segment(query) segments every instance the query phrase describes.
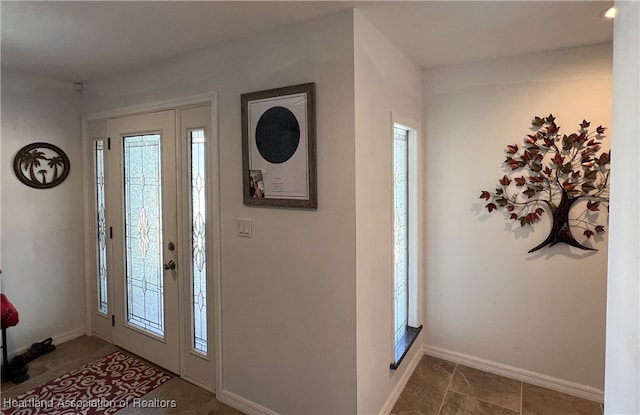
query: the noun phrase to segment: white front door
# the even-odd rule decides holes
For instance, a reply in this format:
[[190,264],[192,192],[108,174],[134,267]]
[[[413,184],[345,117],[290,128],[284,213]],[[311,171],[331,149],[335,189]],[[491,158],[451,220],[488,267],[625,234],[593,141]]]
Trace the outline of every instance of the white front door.
[[178,238],[177,220],[178,210],[177,183],[176,174],[179,170],[176,154],[175,110],[110,119],[108,125],[111,147],[108,168],[111,187],[107,190],[107,202],[111,212],[113,251],[113,289],[114,343],[172,372],[180,373],[179,291],[180,267],[176,242]]
[[93,211],[91,217],[96,256],[93,262],[95,277],[91,283],[92,325],[93,333],[180,375],[184,378],[213,391],[215,387],[213,280],[215,256],[213,252],[218,230],[215,193],[216,189],[214,147],[212,143],[212,108],[210,103],[145,114],[90,121],[87,126],[87,136],[91,141],[88,165],[92,167],[95,180],[92,187]]

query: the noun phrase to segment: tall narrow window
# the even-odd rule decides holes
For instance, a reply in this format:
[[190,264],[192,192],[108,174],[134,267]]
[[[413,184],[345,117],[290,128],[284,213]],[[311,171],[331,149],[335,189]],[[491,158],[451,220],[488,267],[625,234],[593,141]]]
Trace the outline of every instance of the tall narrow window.
[[98,311],[104,314],[108,313],[107,280],[106,224],[105,215],[105,179],[104,156],[104,143],[102,139],[95,140],[95,182],[96,214],[96,227],[97,233],[96,252],[98,300]]
[[207,354],[207,313],[206,300],[207,294],[206,271],[206,213],[205,134],[203,129],[190,130],[190,152],[191,158],[190,179],[191,211],[191,232],[192,246],[191,255],[192,259],[191,270],[192,305],[193,322],[193,348],[197,351]]
[[394,225],[393,233],[394,239],[394,287],[395,321],[394,331],[396,344],[402,338],[408,325],[408,206],[408,131],[396,125],[394,129],[394,169],[393,173]]
[[417,212],[418,208],[417,151],[416,143],[417,139],[416,131],[394,123],[393,152],[393,270],[394,306],[394,360],[390,368],[396,369],[417,337],[422,327],[418,325],[418,252],[417,248],[418,236],[418,227]]

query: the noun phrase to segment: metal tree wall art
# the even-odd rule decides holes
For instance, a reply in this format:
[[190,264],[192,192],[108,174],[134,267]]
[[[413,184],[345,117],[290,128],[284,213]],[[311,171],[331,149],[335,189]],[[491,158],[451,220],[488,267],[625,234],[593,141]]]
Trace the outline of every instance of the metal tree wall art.
[[[596,234],[605,232],[605,227],[595,223],[600,211],[608,208],[609,198],[610,152],[602,151],[601,141],[605,138],[606,127],[600,126],[590,131],[590,122],[583,120],[576,132],[567,135],[561,133],[554,116],[550,114],[547,118],[535,117],[532,122],[532,134],[527,134],[522,147],[515,144],[507,146],[504,167],[508,172],[499,181],[494,192],[482,190],[480,197],[488,202],[485,207],[490,212],[505,210],[510,220],[519,221],[521,226],[534,225],[539,222],[543,214],[551,213],[552,225],[549,235],[543,242],[531,249],[529,253],[561,242],[585,250],[595,250],[576,241],[573,232],[577,227],[588,240]],[[570,212],[581,199],[587,202],[580,204],[584,211]]]
[[18,179],[23,183],[31,187],[43,189],[56,186],[63,182],[69,174],[70,164],[68,157],[60,148],[52,144],[46,143],[32,143],[19,150],[14,159],[14,171]]

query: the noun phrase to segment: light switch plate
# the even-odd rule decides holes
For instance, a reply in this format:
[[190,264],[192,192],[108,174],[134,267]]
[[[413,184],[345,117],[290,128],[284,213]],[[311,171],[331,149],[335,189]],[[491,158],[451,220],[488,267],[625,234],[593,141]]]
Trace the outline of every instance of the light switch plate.
[[240,237],[246,237],[251,238],[252,236],[251,225],[251,219],[243,218],[238,218],[236,219],[236,223],[237,235]]

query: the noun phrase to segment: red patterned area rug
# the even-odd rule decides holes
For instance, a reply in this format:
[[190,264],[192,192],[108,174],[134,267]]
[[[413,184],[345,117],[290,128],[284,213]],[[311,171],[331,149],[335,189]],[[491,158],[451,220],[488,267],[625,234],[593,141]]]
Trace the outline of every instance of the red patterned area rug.
[[117,351],[110,354],[14,398],[2,398],[2,415],[34,415],[38,414],[57,415],[103,415],[112,414],[132,403],[146,404],[138,399],[170,379],[171,375],[123,353]]

